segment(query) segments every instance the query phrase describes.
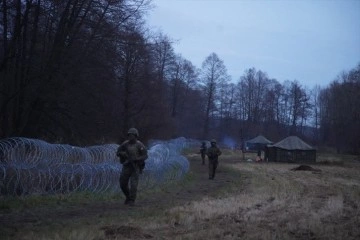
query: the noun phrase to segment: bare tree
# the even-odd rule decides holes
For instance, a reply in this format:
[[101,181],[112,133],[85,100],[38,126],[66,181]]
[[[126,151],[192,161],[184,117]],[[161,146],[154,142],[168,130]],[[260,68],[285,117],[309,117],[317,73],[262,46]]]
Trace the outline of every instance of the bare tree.
[[203,134],[203,138],[207,138],[209,133],[210,120],[211,114],[213,117],[216,109],[217,111],[217,104],[220,85],[224,83],[229,81],[229,77],[227,73],[227,70],[223,62],[215,53],[211,53],[205,60],[202,65],[202,79],[201,77],[206,102],[205,103],[205,108]]
[[314,130],[314,138],[316,143],[318,143],[319,139],[320,120],[321,114],[320,116],[321,111],[320,96],[321,91],[321,87],[319,85],[315,85],[311,92],[313,111],[313,125],[315,129]]
[[359,95],[360,89],[360,63],[357,67],[349,72],[344,72],[340,75],[337,78],[329,87],[324,89],[321,93],[322,114],[321,117],[321,133],[324,140],[332,146],[336,147],[338,152],[343,152],[360,153],[360,145],[358,140],[360,137],[360,113],[359,109],[360,99]]
[[192,63],[178,55],[177,55],[170,70],[170,80],[168,83],[168,99],[172,120],[175,124],[173,132],[173,136],[178,136],[186,133],[186,134],[198,137],[195,133],[199,127],[201,116],[201,99],[201,95],[198,91],[198,71]]
[[[291,122],[290,133],[292,135],[297,133],[297,127],[298,121],[302,122],[302,120],[305,116],[304,112],[307,107],[306,105],[309,99],[305,91],[299,83],[296,80],[290,83],[290,88],[288,88],[288,93],[290,105],[289,112],[289,117]],[[300,125],[301,127],[301,122]]]
[[254,116],[252,114],[254,111],[255,98],[256,82],[255,77],[256,73],[256,69],[254,68],[253,68],[245,70],[244,76],[241,76],[240,81],[240,86],[242,90],[241,92],[242,94],[242,100],[244,101],[244,105],[246,117],[247,122],[248,121],[252,121],[254,120]]
[[[102,101],[109,101],[108,97],[95,91],[102,88],[112,91],[108,86],[114,79],[112,60],[117,52],[115,43],[123,30],[129,27],[140,26],[143,12],[147,7],[149,2],[144,0],[108,1],[86,0],[48,1],[35,0],[19,1],[9,1],[3,0],[1,5],[3,13],[0,22],[0,28],[6,30],[1,34],[0,69],[0,86],[4,91],[0,92],[1,137],[15,135],[42,136],[45,131],[55,137],[62,135],[74,135],[79,129],[82,120],[77,118],[79,112],[85,112],[82,108],[76,108],[73,103],[79,103],[91,99],[98,98],[92,104],[91,118],[95,122],[104,112],[98,110],[107,105]],[[102,85],[97,79],[107,79]]]
[[153,58],[154,66],[158,81],[162,82],[170,79],[171,69],[173,66],[175,59],[175,55],[174,50],[171,44],[172,44],[172,40],[166,35],[162,33],[158,33],[158,34],[154,39],[152,44],[153,54],[152,53]]

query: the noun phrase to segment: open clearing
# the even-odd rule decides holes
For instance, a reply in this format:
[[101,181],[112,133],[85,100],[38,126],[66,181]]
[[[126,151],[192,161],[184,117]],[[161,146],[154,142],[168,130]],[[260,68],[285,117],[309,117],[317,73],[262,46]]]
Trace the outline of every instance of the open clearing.
[[155,189],[140,191],[136,207],[123,206],[123,198],[121,194],[105,196],[97,196],[93,194],[78,193],[64,196],[36,197],[18,199],[0,198],[0,239],[168,239],[335,239],[360,239],[360,162],[354,159],[347,161],[342,165],[310,165],[312,169],[293,171],[300,164],[258,163],[240,161],[241,157],[235,153],[225,153],[220,159],[220,163],[215,180],[208,180],[207,166],[202,166],[199,154],[189,154],[190,172],[184,180],[178,183],[170,183]]

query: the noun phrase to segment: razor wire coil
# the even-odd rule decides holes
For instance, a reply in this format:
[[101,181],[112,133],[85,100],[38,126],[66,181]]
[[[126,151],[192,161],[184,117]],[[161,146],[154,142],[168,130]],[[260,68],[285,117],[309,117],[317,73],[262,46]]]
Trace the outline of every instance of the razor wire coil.
[[[109,191],[116,192],[120,191],[119,184],[119,178],[122,167],[116,155],[118,144],[108,144],[85,147],[78,147],[65,144],[52,144],[42,140],[17,137],[0,140],[0,196],[13,195],[53,194],[60,193],[70,193],[76,191],[87,191],[98,193]],[[183,177],[187,172],[189,168],[189,163],[187,159],[181,155],[181,150],[187,147],[198,145],[198,141],[182,138],[179,138],[168,141],[153,141],[148,151],[148,157],[144,171],[140,178],[139,189],[150,188],[160,183],[171,181],[175,181]]]

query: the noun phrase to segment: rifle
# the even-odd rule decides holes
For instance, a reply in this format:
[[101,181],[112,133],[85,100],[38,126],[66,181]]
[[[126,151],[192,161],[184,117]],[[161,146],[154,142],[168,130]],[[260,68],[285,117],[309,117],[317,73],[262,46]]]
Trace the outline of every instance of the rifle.
[[132,159],[131,155],[130,155],[126,146],[122,149],[121,150],[123,151],[118,150],[117,155],[118,156],[120,157],[120,162],[124,165],[132,164],[131,165],[135,170],[138,166],[141,174],[145,166],[145,162],[143,161],[135,161],[135,159]]
[[143,167],[138,164],[137,165],[133,159],[128,156],[130,155],[126,153],[126,159],[123,163],[123,165],[131,164],[131,165],[134,169],[134,170],[138,167],[139,167],[140,173],[141,174],[144,167],[143,165]]

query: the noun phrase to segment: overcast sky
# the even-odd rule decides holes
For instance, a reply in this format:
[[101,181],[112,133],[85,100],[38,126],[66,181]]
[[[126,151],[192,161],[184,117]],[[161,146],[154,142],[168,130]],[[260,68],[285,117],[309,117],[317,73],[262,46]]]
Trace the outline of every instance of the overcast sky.
[[205,58],[214,52],[223,60],[229,74],[234,82],[238,81],[246,69],[254,67],[267,73],[270,78],[275,78],[281,83],[285,80],[297,80],[303,85],[311,88],[317,84],[324,87],[332,81],[343,71],[347,71],[356,67],[360,62],[360,0],[270,0],[266,1],[254,0],[153,0],[154,7],[147,17],[148,24],[154,32],[159,30],[177,42],[173,44],[176,53],[191,61],[196,67],[200,68]]

